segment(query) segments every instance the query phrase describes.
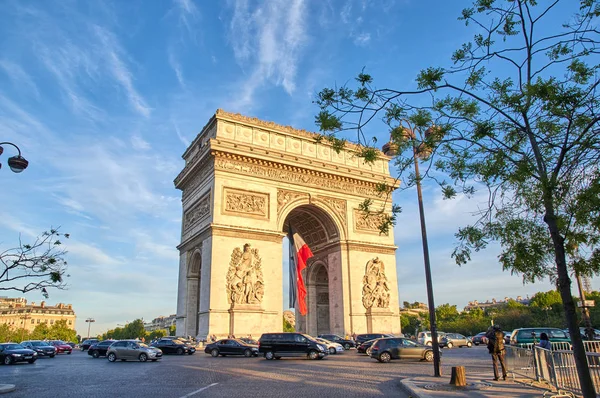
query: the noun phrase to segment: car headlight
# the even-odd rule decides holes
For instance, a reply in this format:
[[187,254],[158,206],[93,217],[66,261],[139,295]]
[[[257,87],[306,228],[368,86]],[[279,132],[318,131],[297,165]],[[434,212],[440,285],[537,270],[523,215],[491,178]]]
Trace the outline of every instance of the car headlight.
[[38,355],[36,351],[35,353],[34,351],[33,356],[37,356]]
[[322,351],[326,351],[326,350],[325,346],[324,346],[320,344],[317,345],[320,350]]
[[11,355],[14,357],[21,357],[22,355],[23,354],[19,354],[15,353]]

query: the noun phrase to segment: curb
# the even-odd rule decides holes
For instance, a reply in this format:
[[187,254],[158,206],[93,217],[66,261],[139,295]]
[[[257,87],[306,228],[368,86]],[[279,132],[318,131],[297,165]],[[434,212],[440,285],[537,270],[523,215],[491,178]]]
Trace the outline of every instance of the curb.
[[421,395],[414,383],[412,382],[413,378],[408,378],[400,380],[400,386],[402,390],[408,394],[409,394],[409,398],[425,398],[428,396],[426,395]]
[[16,388],[16,386],[11,384],[0,384],[0,394],[11,392],[15,390]]

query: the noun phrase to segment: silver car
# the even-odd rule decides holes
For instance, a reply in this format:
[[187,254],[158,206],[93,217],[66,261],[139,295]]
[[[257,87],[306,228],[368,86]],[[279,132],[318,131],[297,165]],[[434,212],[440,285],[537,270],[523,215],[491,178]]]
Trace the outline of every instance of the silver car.
[[122,361],[131,360],[138,360],[141,362],[146,362],[147,360],[156,361],[162,357],[162,351],[157,348],[149,346],[137,340],[121,340],[114,343],[108,348],[106,356],[109,362],[113,362],[118,359]]
[[319,338],[314,338],[317,342],[326,346],[329,353],[331,355],[343,352],[344,348],[341,344],[330,341],[325,339]]

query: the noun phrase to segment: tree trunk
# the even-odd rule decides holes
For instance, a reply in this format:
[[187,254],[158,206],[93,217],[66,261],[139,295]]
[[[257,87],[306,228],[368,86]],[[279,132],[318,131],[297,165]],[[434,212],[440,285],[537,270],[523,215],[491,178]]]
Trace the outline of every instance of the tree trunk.
[[465,367],[463,366],[459,366],[455,367],[452,367],[451,372],[451,377],[450,384],[456,386],[466,386],[466,376]]
[[558,287],[562,300],[573,349],[573,353],[577,370],[579,381],[584,398],[596,398],[596,392],[590,374],[584,347],[577,321],[576,308],[571,292],[571,280],[568,273],[564,243],[564,238],[560,235],[552,206],[545,203],[546,210],[545,221],[549,228],[554,247],[556,264],[558,276]]

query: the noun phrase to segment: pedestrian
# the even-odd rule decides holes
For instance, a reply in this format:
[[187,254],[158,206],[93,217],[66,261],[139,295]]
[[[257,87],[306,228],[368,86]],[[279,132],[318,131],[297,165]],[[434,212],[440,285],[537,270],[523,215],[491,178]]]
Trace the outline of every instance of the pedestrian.
[[540,347],[549,350],[551,350],[552,347],[548,336],[545,332],[542,332],[540,335],[540,341],[538,345]]
[[498,325],[492,325],[488,330],[485,337],[489,340],[487,344],[488,350],[492,357],[494,374],[494,380],[497,381],[499,380],[498,364],[499,361],[501,367],[503,380],[506,380],[507,374],[505,363],[505,357],[504,334],[501,329]]

